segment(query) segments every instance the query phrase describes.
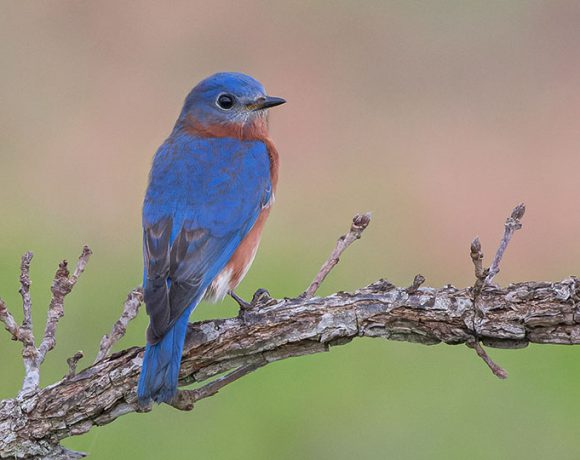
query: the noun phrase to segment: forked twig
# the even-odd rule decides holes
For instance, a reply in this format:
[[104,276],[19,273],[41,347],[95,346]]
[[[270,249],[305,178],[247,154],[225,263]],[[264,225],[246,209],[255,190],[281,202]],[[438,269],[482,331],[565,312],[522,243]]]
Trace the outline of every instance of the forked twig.
[[[22,255],[20,271],[20,287],[19,291],[22,297],[23,305],[23,321],[19,327],[4,302],[0,298],[0,319],[4,324],[7,331],[12,335],[12,339],[22,342],[23,346],[22,356],[25,369],[25,375],[19,396],[26,395],[37,390],[40,382],[40,367],[49,351],[53,349],[56,344],[55,334],[59,319],[64,315],[64,297],[70,293],[85,268],[92,253],[88,247],[84,246],[73,274],[70,278],[66,260],[60,263],[51,287],[52,295],[50,303],[43,337],[37,349],[32,328],[32,305],[30,293],[30,265],[33,255],[30,251]],[[79,360],[79,356],[74,364]]]
[[69,277],[68,263],[65,259],[60,263],[55,275],[51,288],[52,296],[49,306],[45,328],[42,341],[38,348],[38,365],[42,364],[47,353],[55,347],[56,343],[55,335],[58,322],[64,314],[64,299],[72,290],[85,268],[92,253],[89,247],[85,245],[77,262],[74,273]]
[[508,375],[507,371],[493,361],[485,351],[479,341],[478,330],[477,323],[482,314],[481,310],[478,305],[478,300],[484,287],[491,284],[495,276],[500,270],[500,264],[506,249],[510,242],[514,232],[522,227],[521,220],[525,212],[525,205],[521,202],[513,209],[511,214],[506,220],[504,228],[504,233],[491,265],[488,269],[483,269],[483,254],[481,248],[481,244],[477,236],[472,242],[470,248],[470,256],[473,262],[476,281],[473,287],[473,319],[472,326],[474,333],[474,339],[466,343],[469,347],[474,349],[479,357],[486,363],[495,376],[501,379],[506,379]]

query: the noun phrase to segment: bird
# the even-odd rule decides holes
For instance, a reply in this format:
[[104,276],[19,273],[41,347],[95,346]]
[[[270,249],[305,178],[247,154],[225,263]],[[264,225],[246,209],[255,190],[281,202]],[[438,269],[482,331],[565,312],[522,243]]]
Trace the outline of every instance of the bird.
[[284,99],[267,95],[263,85],[251,76],[236,72],[221,72],[208,77],[196,85],[187,96],[180,114],[171,133],[154,155],[142,210],[144,271],[143,280],[144,301],[149,320],[146,336],[146,344],[137,392],[139,404],[171,402],[177,393],[178,376],[189,317],[200,301],[219,302],[229,294],[243,307],[248,305],[234,292],[253,262],[264,226],[275,198],[279,167],[279,155],[268,133],[268,109],[286,103]]

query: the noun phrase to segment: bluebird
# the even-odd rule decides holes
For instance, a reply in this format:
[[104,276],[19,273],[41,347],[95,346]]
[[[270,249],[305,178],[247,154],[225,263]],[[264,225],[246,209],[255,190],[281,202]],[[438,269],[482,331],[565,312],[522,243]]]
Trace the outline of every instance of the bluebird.
[[150,321],[147,331],[147,342],[138,387],[138,396],[140,404],[170,402],[177,390],[178,375],[189,316],[202,299],[217,302],[229,294],[241,303],[234,290],[246,274],[256,254],[263,228],[273,202],[278,178],[279,156],[268,134],[267,109],[284,103],[285,99],[268,96],[262,84],[248,75],[227,72],[214,74],[202,81],[189,93],[173,130],[154,156],[143,207],[144,298]]

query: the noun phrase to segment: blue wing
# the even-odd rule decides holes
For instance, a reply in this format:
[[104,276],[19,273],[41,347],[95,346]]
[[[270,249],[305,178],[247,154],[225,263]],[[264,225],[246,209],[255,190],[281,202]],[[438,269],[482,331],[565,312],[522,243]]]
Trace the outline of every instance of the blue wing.
[[145,272],[144,277],[145,301],[150,320],[147,336],[149,343],[157,343],[189,306],[198,302],[211,282],[227,263],[242,240],[253,226],[262,208],[269,200],[271,191],[269,158],[266,146],[261,141],[243,141],[227,138],[196,138],[182,133],[168,139],[160,148],[155,156],[143,207],[144,251]]

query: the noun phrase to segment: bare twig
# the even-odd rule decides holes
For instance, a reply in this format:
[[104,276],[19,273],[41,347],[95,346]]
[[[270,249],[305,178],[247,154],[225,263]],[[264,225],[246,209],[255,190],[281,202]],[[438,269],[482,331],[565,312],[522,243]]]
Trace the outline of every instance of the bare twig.
[[3,301],[0,299],[0,320],[4,323],[6,328],[12,335],[12,339],[20,341],[23,345],[22,355],[25,371],[25,375],[22,388],[26,388],[29,382],[34,382],[39,376],[35,366],[36,361],[38,354],[35,345],[35,341],[32,329],[32,322],[30,290],[30,276],[29,272],[31,260],[33,256],[31,252],[27,252],[21,257],[20,276],[20,282],[21,286],[19,290],[23,301],[23,321],[21,326],[19,326]]
[[14,318],[8,309],[3,299],[0,299],[0,321],[5,324],[5,328],[11,335],[12,340],[20,340],[20,329]]
[[19,291],[21,295],[23,303],[23,320],[19,334],[20,340],[23,344],[23,349],[22,353],[25,370],[25,375],[22,386],[21,394],[26,392],[29,389],[36,388],[39,382],[40,374],[37,363],[38,357],[38,351],[36,347],[35,340],[32,327],[33,323],[32,318],[32,307],[30,293],[30,287],[31,283],[30,276],[30,264],[33,256],[32,252],[28,251],[21,257],[20,278],[20,287]]
[[478,236],[471,242],[471,250],[470,254],[474,265],[475,275],[476,279],[480,279],[484,277],[483,262],[483,254],[481,248],[481,244]]
[[110,333],[103,336],[101,340],[98,353],[94,363],[99,362],[107,356],[114,344],[120,340],[125,335],[128,323],[137,316],[140,307],[143,301],[143,291],[141,287],[139,287],[130,292],[124,304],[123,311],[120,318],[114,324]]
[[30,287],[31,283],[30,276],[30,264],[33,256],[32,252],[28,251],[21,257],[21,269],[20,282],[21,286],[19,290],[23,301],[23,310],[24,314],[23,318],[22,329],[27,330],[32,334],[32,315],[31,306]]
[[491,284],[494,278],[500,270],[499,267],[504,253],[515,231],[521,229],[522,225],[520,221],[524,215],[525,211],[525,205],[520,202],[513,210],[511,214],[507,219],[505,223],[504,234],[501,241],[487,275],[484,283],[488,285]]
[[360,238],[363,232],[369,224],[371,219],[371,213],[357,214],[353,219],[351,227],[348,233],[342,236],[338,239],[335,247],[330,256],[323,265],[310,285],[300,297],[306,299],[313,297],[321,284],[330,272],[338,263],[343,252],[355,241]]
[[474,286],[474,298],[476,298],[479,294],[484,285],[488,270],[483,268],[483,254],[481,249],[481,245],[480,241],[477,236],[472,242],[470,248],[471,249],[470,254],[474,267],[475,276],[476,280]]
[[490,369],[494,375],[501,379],[507,379],[508,375],[507,371],[500,366],[495,363],[489,356],[481,345],[479,341],[474,339],[467,342],[466,343],[467,346],[474,349],[479,357],[485,362]]
[[49,307],[43,338],[38,349],[38,365],[42,364],[47,353],[55,347],[56,341],[55,335],[58,322],[64,314],[64,299],[72,290],[85,268],[92,253],[88,246],[85,245],[79,258],[73,275],[69,277],[68,262],[65,260],[60,263],[55,275],[51,288],[52,296]]
[[68,371],[68,372],[65,378],[71,378],[75,376],[76,374],[76,368],[79,361],[84,357],[84,353],[81,351],[79,351],[76,353],[71,357],[67,359]]
[[210,397],[218,393],[222,388],[231,383],[267,364],[267,360],[261,360],[258,362],[240,367],[225,375],[216,379],[209,383],[197,389],[189,390],[180,390],[170,404],[173,407],[180,410],[189,411],[193,409],[195,402],[205,398]]
[[70,277],[69,280],[70,287],[69,292],[70,292],[78,280],[80,276],[84,271],[92,253],[91,249],[86,245],[84,245],[82,251],[81,255],[80,255],[73,273]]

